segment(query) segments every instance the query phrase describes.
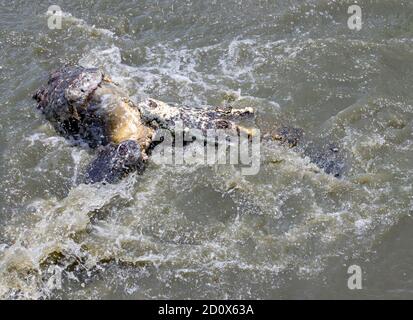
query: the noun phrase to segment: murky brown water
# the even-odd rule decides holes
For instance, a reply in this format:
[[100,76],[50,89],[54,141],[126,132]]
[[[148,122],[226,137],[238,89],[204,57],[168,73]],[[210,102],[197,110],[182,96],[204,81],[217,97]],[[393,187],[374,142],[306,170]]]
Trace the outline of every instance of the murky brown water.
[[[0,151],[0,297],[4,299],[19,298],[124,298],[413,298],[412,197],[413,149],[413,3],[409,1],[358,1],[363,11],[363,29],[358,32],[347,28],[349,2],[324,0],[306,1],[123,1],[119,3],[104,0],[57,2],[65,13],[62,30],[48,30],[46,12],[50,2],[0,1]],[[252,106],[258,110],[257,125],[264,131],[286,124],[302,127],[308,140],[320,146],[330,141],[338,143],[347,153],[347,171],[341,180],[318,172],[308,159],[277,145],[262,145],[260,173],[254,176],[241,176],[233,166],[171,167],[151,163],[143,176],[132,175],[117,185],[75,187],[75,179],[93,155],[60,138],[37,112],[30,95],[47,80],[47,73],[65,63],[101,66],[137,100],[149,96],[168,102],[190,105],[221,104],[227,94],[237,94],[236,106]],[[347,267],[358,264],[363,269],[363,290],[352,291],[347,288]]]

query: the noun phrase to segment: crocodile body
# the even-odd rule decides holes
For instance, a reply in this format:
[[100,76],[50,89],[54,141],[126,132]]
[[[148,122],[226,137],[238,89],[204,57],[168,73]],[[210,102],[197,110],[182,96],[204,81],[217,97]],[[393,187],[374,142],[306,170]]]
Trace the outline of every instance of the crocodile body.
[[[142,171],[151,149],[154,145],[154,138],[159,129],[169,130],[173,133],[177,125],[181,125],[183,130],[192,129],[197,129],[204,135],[208,129],[221,129],[232,135],[246,134],[250,137],[255,134],[255,130],[241,126],[236,123],[237,119],[253,115],[255,111],[251,108],[235,109],[228,107],[220,107],[192,108],[184,106],[173,106],[154,99],[148,99],[137,104],[132,101],[123,89],[97,68],[86,68],[78,66],[66,66],[50,74],[47,85],[39,89],[33,97],[37,102],[37,106],[54,127],[58,133],[77,144],[86,144],[93,149],[99,148],[97,156],[87,168],[83,182],[92,183],[105,181],[111,183],[117,181],[131,171],[136,170]],[[309,151],[307,155],[324,171],[337,177],[341,175],[343,168],[340,161],[340,154],[337,148],[326,148],[326,150]],[[291,148],[296,147],[303,135],[302,129],[289,127],[280,127],[271,138]]]

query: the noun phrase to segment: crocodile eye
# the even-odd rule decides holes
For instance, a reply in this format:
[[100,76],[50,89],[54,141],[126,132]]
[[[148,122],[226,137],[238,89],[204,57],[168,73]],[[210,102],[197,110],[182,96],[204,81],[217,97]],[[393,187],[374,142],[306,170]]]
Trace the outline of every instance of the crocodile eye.
[[154,109],[158,107],[158,106],[153,100],[149,100],[149,107]]
[[118,147],[118,151],[117,149],[119,155],[124,156],[126,156],[128,154],[129,150],[128,146],[126,144],[122,144]]

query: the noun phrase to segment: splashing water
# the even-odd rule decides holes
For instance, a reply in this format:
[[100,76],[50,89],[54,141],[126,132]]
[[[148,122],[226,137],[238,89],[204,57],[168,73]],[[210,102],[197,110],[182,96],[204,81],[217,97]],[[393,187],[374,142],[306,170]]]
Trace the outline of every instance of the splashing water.
[[[108,1],[71,2],[64,7],[63,30],[50,32],[45,22],[46,2],[34,11],[31,5],[14,1],[0,13],[2,53],[0,63],[2,117],[0,121],[2,161],[0,167],[0,297],[4,299],[21,298],[215,298],[348,297],[346,266],[356,261],[370,274],[365,295],[373,294],[380,297],[409,296],[408,285],[394,275],[389,286],[399,290],[389,292],[373,284],[390,270],[386,257],[391,254],[396,269],[409,275],[411,258],[402,251],[404,241],[392,247],[395,236],[409,243],[409,230],[400,231],[401,225],[407,225],[412,211],[413,110],[410,86],[413,80],[413,55],[410,1],[358,1],[370,16],[359,33],[353,33],[346,28],[347,6],[336,1],[291,1],[288,5],[280,1],[229,1],[215,3],[206,10],[203,2],[166,1],[156,4],[146,0],[133,5],[126,0],[116,8]],[[55,134],[35,110],[30,94],[45,81],[48,72],[67,62],[100,67],[108,73],[138,101],[148,96],[168,102],[194,106],[223,104],[226,96],[234,95],[236,107],[253,106],[258,112],[256,123],[264,133],[285,124],[304,128],[308,140],[318,148],[330,141],[339,144],[346,152],[347,172],[341,180],[324,174],[304,155],[268,142],[261,147],[261,170],[256,176],[241,176],[234,166],[166,166],[150,162],[143,176],[132,174],[117,185],[75,186],[76,178],[93,156],[90,151],[77,148]],[[19,27],[10,23],[17,11],[23,14]]]

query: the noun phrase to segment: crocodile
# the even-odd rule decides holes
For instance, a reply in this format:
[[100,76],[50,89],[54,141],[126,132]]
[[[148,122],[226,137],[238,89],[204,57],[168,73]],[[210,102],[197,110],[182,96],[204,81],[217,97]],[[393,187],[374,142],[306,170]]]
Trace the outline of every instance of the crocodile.
[[[178,123],[182,125],[184,129],[198,129],[202,134],[211,129],[224,129],[228,134],[237,135],[244,134],[249,137],[256,135],[256,129],[239,125],[239,119],[254,116],[254,109],[250,107],[240,109],[229,107],[199,107],[175,106],[150,98],[135,104],[124,89],[98,68],[87,68],[80,66],[64,66],[50,74],[47,84],[36,91],[33,97],[37,102],[37,107],[60,135],[77,145],[84,145],[97,150],[96,158],[86,167],[83,183],[94,183],[101,182],[114,183],[132,171],[142,172],[156,142],[156,133],[161,129],[169,130],[173,133]],[[324,171],[337,177],[341,176],[344,167],[338,147],[327,146],[324,150],[307,150],[303,153]],[[302,139],[304,131],[299,128],[281,126],[269,137],[290,148],[295,148]]]

